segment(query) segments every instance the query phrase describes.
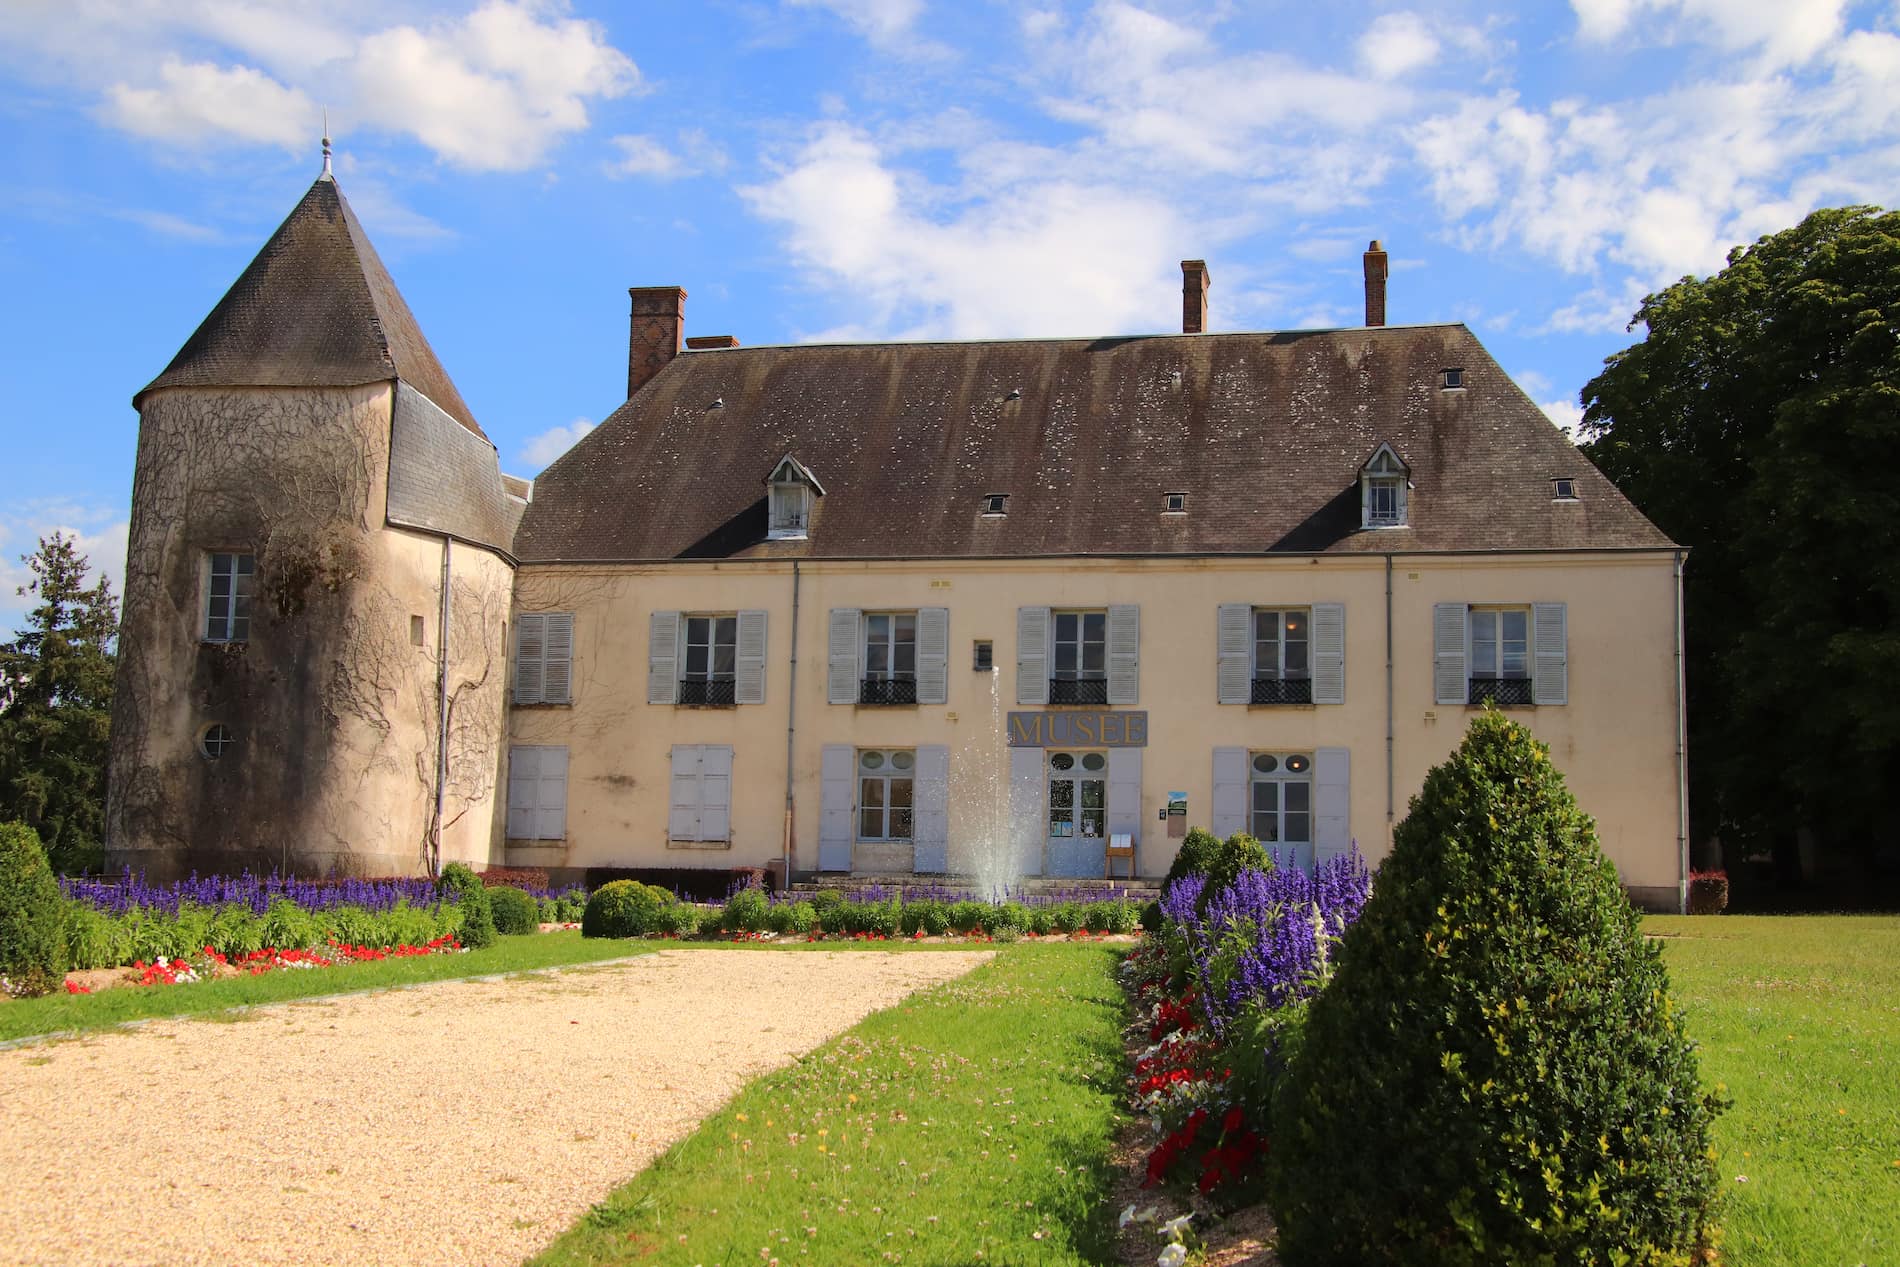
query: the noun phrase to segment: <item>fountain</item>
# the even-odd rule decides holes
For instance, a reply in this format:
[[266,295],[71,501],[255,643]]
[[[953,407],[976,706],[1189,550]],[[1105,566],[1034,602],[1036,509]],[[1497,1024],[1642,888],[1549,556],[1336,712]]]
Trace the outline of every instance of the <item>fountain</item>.
[[1012,821],[1010,763],[1001,696],[1000,666],[990,667],[988,729],[973,728],[959,746],[957,792],[953,816],[960,868],[971,877],[977,897],[1001,901],[1017,889],[1023,874],[1022,861],[1032,842],[1018,837],[1033,831],[1034,815],[1021,825]]

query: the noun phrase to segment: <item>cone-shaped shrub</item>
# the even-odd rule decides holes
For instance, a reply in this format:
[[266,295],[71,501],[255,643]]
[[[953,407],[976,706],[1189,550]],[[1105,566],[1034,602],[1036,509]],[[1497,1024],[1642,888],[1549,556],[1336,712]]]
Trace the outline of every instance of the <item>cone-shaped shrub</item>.
[[470,949],[479,949],[494,944],[496,932],[492,911],[485,886],[472,870],[463,863],[453,862],[444,867],[435,885],[439,895],[453,895],[462,917],[458,937],[463,946]]
[[62,963],[63,899],[38,836],[32,827],[20,822],[0,822],[0,976],[5,976],[13,992],[23,996],[45,994],[60,983]]
[[1715,1183],[1710,1127],[1719,1103],[1700,1090],[1693,1046],[1671,1001],[1659,952],[1645,942],[1615,873],[1543,747],[1522,727],[1488,711],[1475,720],[1460,750],[1429,774],[1375,880],[1372,897],[1342,941],[1334,979],[1312,1005],[1304,1040],[1275,1097],[1268,1181],[1284,1261],[1293,1267],[1339,1264],[1687,1264],[1705,1238]]

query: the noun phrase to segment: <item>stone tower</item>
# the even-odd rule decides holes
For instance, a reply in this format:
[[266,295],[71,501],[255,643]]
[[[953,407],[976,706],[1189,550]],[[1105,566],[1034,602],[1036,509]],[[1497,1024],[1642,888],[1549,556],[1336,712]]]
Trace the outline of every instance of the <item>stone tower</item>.
[[497,782],[503,759],[505,660],[514,563],[509,550],[528,486],[501,475],[496,453],[433,352],[327,168],[169,365],[133,399],[140,418],[112,734],[106,841],[109,866],[131,865],[158,879],[192,870],[415,875],[456,859],[485,863],[496,835]]

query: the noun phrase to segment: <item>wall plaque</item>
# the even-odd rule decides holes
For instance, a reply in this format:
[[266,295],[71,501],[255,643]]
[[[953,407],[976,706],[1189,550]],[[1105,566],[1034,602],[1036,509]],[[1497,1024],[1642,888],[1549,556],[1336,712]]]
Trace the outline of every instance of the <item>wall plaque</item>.
[[1016,747],[1146,747],[1148,740],[1148,714],[1144,711],[1061,711],[1037,712],[1022,711],[1007,713],[1006,728],[1008,746]]

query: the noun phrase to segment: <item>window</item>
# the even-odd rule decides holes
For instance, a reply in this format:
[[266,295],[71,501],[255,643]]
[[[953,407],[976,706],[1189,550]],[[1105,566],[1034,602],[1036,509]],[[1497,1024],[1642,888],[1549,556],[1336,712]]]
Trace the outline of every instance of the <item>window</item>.
[[991,671],[994,667],[993,644],[992,640],[974,640],[973,645],[973,670],[981,672]]
[[1106,814],[1107,762],[1104,753],[1056,751],[1049,755],[1047,768],[1049,840],[1100,839],[1106,836]]
[[1251,759],[1250,834],[1266,846],[1311,844],[1312,839],[1312,761],[1309,754],[1255,753]]
[[807,537],[814,494],[822,497],[825,491],[811,471],[788,453],[777,463],[768,477],[768,539],[802,539]]
[[1107,615],[1105,611],[1053,612],[1053,656],[1049,702],[1053,704],[1107,704]]
[[217,760],[233,747],[235,742],[233,734],[227,725],[220,723],[213,723],[202,731],[199,740],[199,750],[204,757],[210,760]]
[[917,616],[915,612],[869,613],[864,618],[864,676],[861,684],[860,704],[914,704],[918,702],[916,683]]
[[420,647],[424,644],[425,632],[425,622],[423,616],[413,614],[410,618],[410,641],[412,645]]
[[1578,500],[1575,488],[1575,482],[1573,478],[1556,478],[1552,480],[1553,486],[1553,500],[1562,501],[1569,501]]
[[1388,528],[1405,526],[1408,513],[1409,470],[1388,444],[1381,444],[1361,470],[1362,526],[1366,528]]
[[1313,702],[1310,651],[1310,612],[1304,609],[1259,609],[1253,611],[1253,663],[1250,702],[1256,704],[1308,704]]
[[1528,608],[1472,608],[1469,614],[1469,702],[1475,704],[1491,701],[1500,706],[1530,705],[1533,701],[1530,668],[1530,636],[1531,614]]
[[507,835],[510,840],[564,840],[568,760],[568,748],[564,746],[520,746],[510,747],[507,794]]
[[915,752],[908,750],[870,750],[859,753],[858,837],[865,841],[909,841],[913,834],[914,778]]
[[735,701],[737,642],[737,619],[735,615],[689,615],[684,618],[685,641],[678,700],[682,705],[731,706]]
[[1007,514],[1007,507],[1008,495],[1001,493],[992,493],[984,495],[981,512],[982,516],[1001,516]]
[[1442,371],[1442,387],[1447,390],[1454,389],[1460,389],[1464,387],[1462,368],[1447,368]]
[[238,553],[211,553],[209,557],[206,615],[203,640],[209,642],[245,642],[248,637],[254,574],[254,555]]
[[513,701],[516,705],[569,704],[571,700],[573,613],[534,612],[520,614],[516,629]]
[[1183,492],[1169,492],[1164,495],[1164,513],[1172,514],[1185,513],[1187,493]]

